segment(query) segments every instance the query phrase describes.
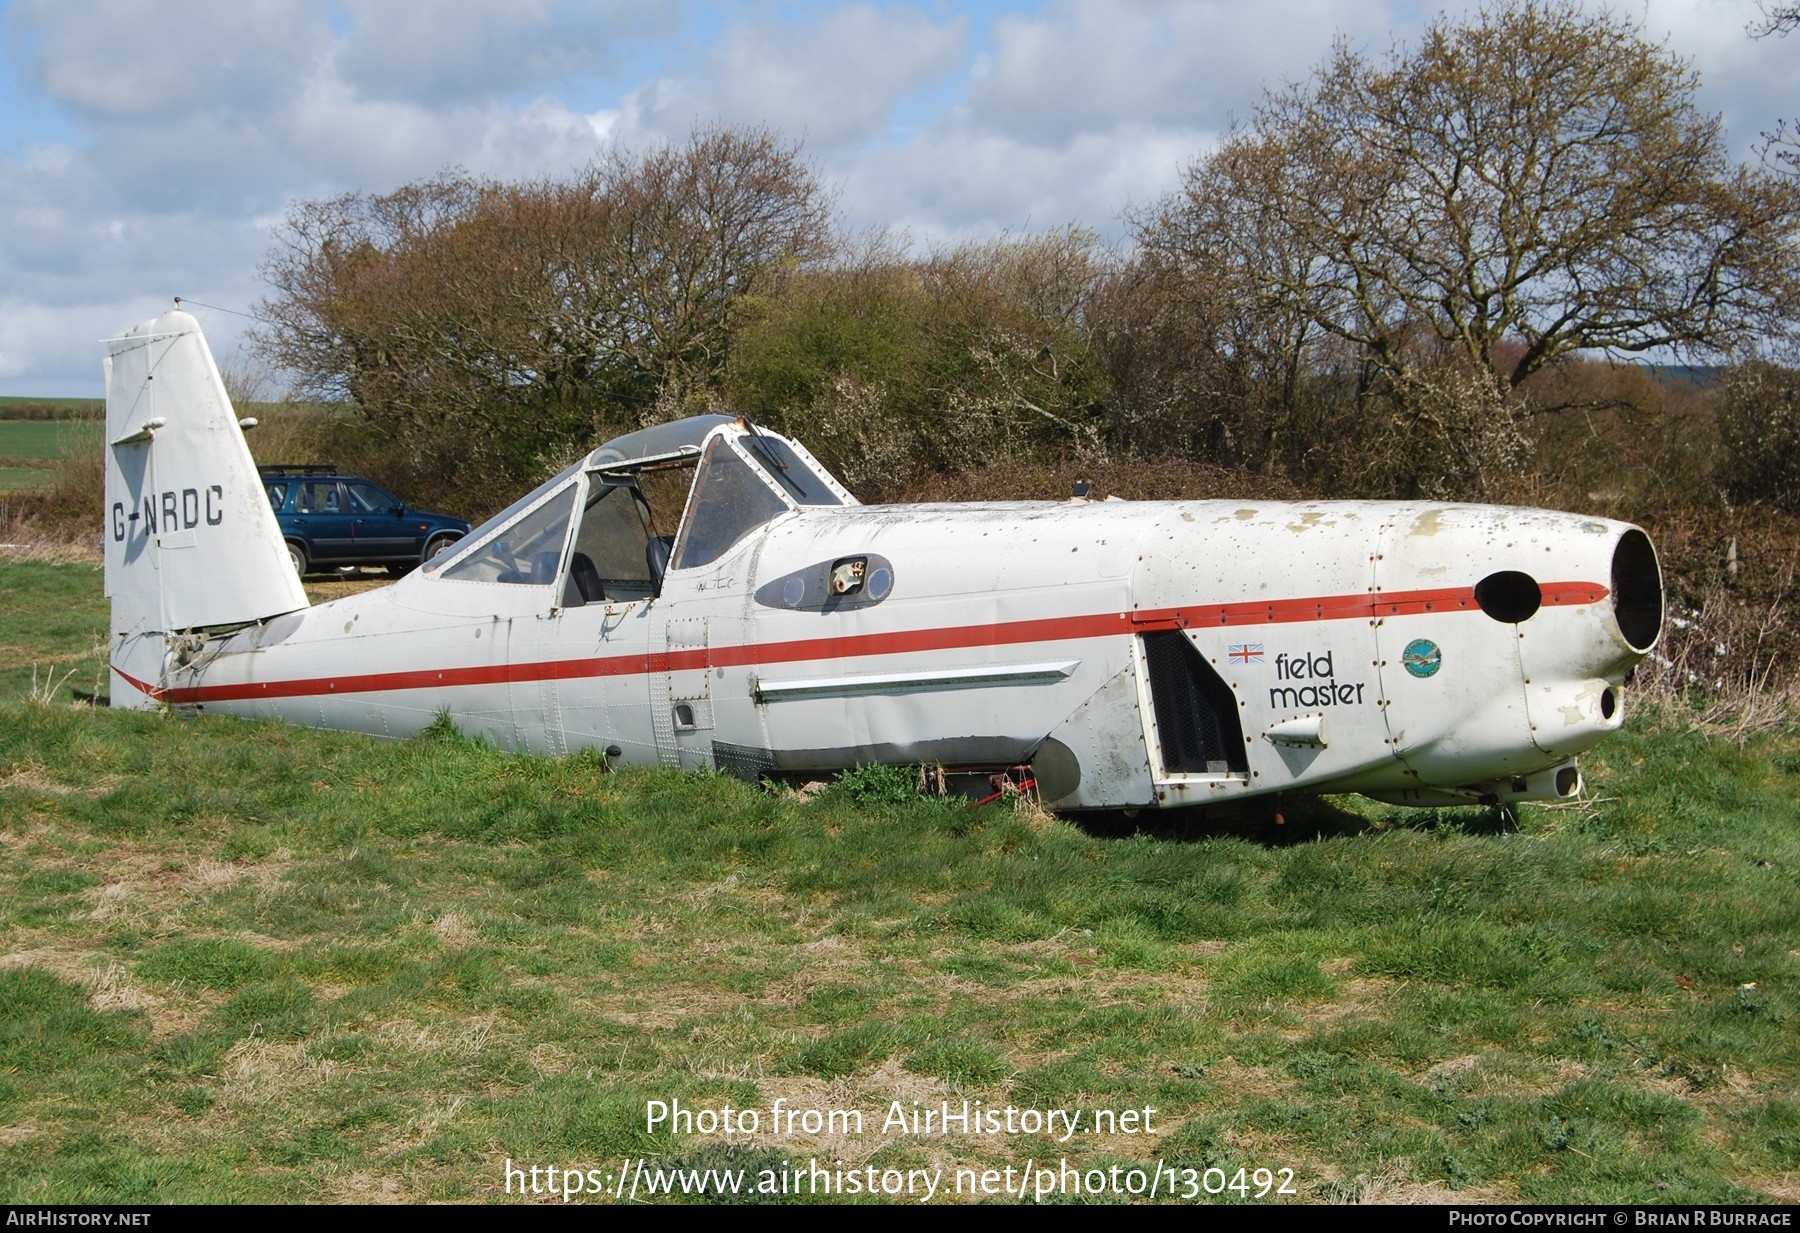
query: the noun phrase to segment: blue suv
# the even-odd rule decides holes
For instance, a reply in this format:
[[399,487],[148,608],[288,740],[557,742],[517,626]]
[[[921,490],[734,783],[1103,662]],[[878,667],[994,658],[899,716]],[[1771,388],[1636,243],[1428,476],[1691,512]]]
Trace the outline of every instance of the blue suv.
[[297,574],[304,577],[313,567],[385,566],[392,575],[400,576],[449,547],[469,531],[472,524],[460,518],[414,509],[369,480],[328,467],[283,465],[258,468]]

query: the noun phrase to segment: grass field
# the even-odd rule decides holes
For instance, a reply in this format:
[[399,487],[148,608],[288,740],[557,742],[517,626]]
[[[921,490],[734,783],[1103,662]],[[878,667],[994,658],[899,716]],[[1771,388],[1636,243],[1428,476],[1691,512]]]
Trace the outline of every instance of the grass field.
[[6,411],[4,400],[0,400],[0,495],[51,488],[57,480],[56,468],[62,460],[77,452],[101,449],[102,426],[97,422],[62,422],[50,420],[10,420],[3,418]]
[[54,486],[56,477],[54,471],[46,467],[18,466],[0,463],[0,495],[41,490]]
[[[1259,1167],[1300,1201],[1767,1202],[1800,1200],[1800,832],[1800,734],[1763,735],[1745,746],[1641,717],[1586,761],[1593,796],[1577,807],[1416,814],[1339,800],[1291,814],[1289,824],[1134,834],[1086,828],[1031,812],[914,799],[905,774],[859,772],[805,801],[712,776],[605,771],[597,760],[512,758],[444,731],[397,744],[215,718],[194,722],[23,700],[36,662],[91,690],[104,616],[92,567],[0,565],[0,937],[0,1200],[15,1202],[506,1200],[506,1166],[589,1170],[607,1187],[626,1161],[719,1170],[807,1167],[944,1171],[936,1201],[955,1200],[956,1171],[1051,1166],[1188,1170],[1215,1201],[1255,1200]],[[883,1132],[885,1115],[963,1103],[1082,1114],[1074,1135]],[[650,1128],[647,1103],[759,1112],[755,1135]],[[777,1108],[862,1113],[864,1125],[772,1130]],[[1140,1111],[1140,1121],[1092,1134],[1094,1111]]]
[[101,425],[93,422],[75,423],[48,421],[13,421],[0,418],[0,459],[54,461],[80,450],[100,448]]

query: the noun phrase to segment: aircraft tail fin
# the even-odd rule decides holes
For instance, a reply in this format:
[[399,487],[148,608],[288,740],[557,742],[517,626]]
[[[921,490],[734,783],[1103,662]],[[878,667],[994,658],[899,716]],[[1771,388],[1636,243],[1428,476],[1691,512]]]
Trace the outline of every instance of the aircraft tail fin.
[[308,604],[228,396],[198,322],[186,312],[171,311],[106,343],[106,478],[105,579],[113,607],[110,632],[114,705],[141,706],[156,702],[173,633],[243,624],[304,608]]

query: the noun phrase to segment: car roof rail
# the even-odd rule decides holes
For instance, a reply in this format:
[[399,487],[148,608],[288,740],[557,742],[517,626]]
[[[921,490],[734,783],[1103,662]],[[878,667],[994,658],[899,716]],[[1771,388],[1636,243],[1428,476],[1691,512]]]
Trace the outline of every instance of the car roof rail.
[[334,475],[341,474],[341,470],[335,464],[325,463],[311,464],[274,464],[258,466],[259,474],[266,476],[312,475]]

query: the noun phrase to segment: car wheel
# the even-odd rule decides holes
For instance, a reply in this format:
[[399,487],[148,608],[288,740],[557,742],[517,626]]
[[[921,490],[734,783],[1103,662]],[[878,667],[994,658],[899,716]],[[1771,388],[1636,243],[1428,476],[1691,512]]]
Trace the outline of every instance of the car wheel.
[[453,535],[438,535],[428,541],[422,554],[422,561],[428,561],[443,553],[456,543],[460,537]]
[[298,577],[304,578],[308,569],[308,558],[305,548],[300,544],[293,541],[287,541],[286,544],[291,563]]

